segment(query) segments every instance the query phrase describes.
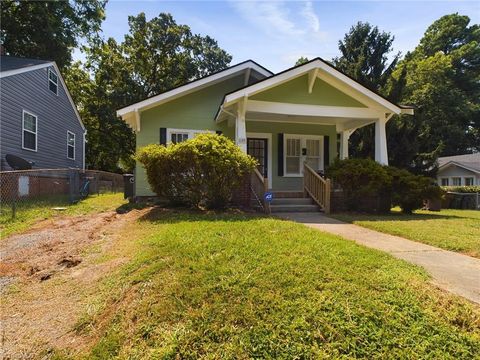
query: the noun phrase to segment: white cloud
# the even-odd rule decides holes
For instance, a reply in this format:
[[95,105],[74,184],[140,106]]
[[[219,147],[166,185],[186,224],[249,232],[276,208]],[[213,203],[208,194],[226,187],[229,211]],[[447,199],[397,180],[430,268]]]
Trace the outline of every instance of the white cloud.
[[310,1],[306,1],[304,6],[301,11],[301,15],[302,14],[309,25],[310,29],[314,31],[315,32],[319,32],[320,30],[320,22],[318,17],[315,12],[313,7],[313,3]]

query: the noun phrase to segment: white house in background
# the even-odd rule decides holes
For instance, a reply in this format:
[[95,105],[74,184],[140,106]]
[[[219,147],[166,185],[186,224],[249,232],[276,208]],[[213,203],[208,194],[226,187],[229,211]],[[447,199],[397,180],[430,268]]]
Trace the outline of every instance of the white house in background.
[[437,178],[438,183],[442,186],[463,186],[480,185],[480,153],[476,153],[472,154],[469,154],[445,157],[441,157],[438,159],[439,167]]

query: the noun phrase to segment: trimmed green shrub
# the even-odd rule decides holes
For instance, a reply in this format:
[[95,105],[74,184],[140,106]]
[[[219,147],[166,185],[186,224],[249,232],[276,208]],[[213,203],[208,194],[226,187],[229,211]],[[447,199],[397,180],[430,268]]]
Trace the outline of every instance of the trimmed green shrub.
[[200,134],[194,138],[177,144],[171,144],[167,147],[160,145],[149,145],[140,149],[136,154],[136,158],[145,168],[148,181],[153,191],[158,195],[166,198],[172,203],[198,208],[217,209],[225,208],[231,200],[233,193],[239,186],[245,175],[253,170],[256,164],[256,160],[242,152],[231,140],[222,135],[212,134]]
[[[391,177],[388,172],[387,168],[370,159],[353,159],[337,160],[331,165],[327,169],[326,175],[332,179],[335,186],[339,186],[342,188],[345,202],[348,209],[354,211],[377,212],[389,212],[390,206]],[[371,199],[377,199],[376,203],[372,203]]]
[[376,212],[389,212],[392,205],[401,207],[403,212],[410,213],[414,210],[422,207],[424,200],[433,200],[440,199],[443,192],[441,188],[435,184],[433,179],[423,176],[415,175],[405,170],[389,166],[383,166],[371,159],[353,159],[337,160],[327,170],[327,176],[333,179],[334,184],[342,188],[347,209],[353,211]]
[[393,167],[387,167],[389,173],[392,178],[392,206],[400,206],[403,212],[409,214],[414,210],[422,207],[425,200],[436,200],[441,198],[443,191],[437,184],[436,186],[434,179],[423,176],[415,175],[406,170]]
[[480,193],[480,185],[473,185],[471,186],[443,186],[442,189],[449,192],[469,193]]

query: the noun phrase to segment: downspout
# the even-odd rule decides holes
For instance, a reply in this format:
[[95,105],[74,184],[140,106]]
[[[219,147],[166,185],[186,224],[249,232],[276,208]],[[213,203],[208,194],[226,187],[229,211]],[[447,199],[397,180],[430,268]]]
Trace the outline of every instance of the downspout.
[[86,138],[87,131],[85,128],[83,135],[83,162],[82,167],[84,171],[85,169],[85,154]]

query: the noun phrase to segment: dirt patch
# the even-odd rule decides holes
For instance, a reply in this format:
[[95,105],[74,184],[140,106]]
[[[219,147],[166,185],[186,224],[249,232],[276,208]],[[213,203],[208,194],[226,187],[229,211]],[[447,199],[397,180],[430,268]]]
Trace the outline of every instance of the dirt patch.
[[71,331],[73,326],[85,310],[85,300],[89,294],[94,294],[99,281],[129,259],[119,258],[101,262],[97,260],[115,246],[123,229],[149,210],[145,209],[122,214],[111,212],[75,217],[63,217],[38,223],[26,233],[12,236],[2,240],[0,252],[0,294],[2,298],[0,318],[3,330],[0,359],[29,359],[38,358],[41,352],[53,348],[78,349],[84,340]]

